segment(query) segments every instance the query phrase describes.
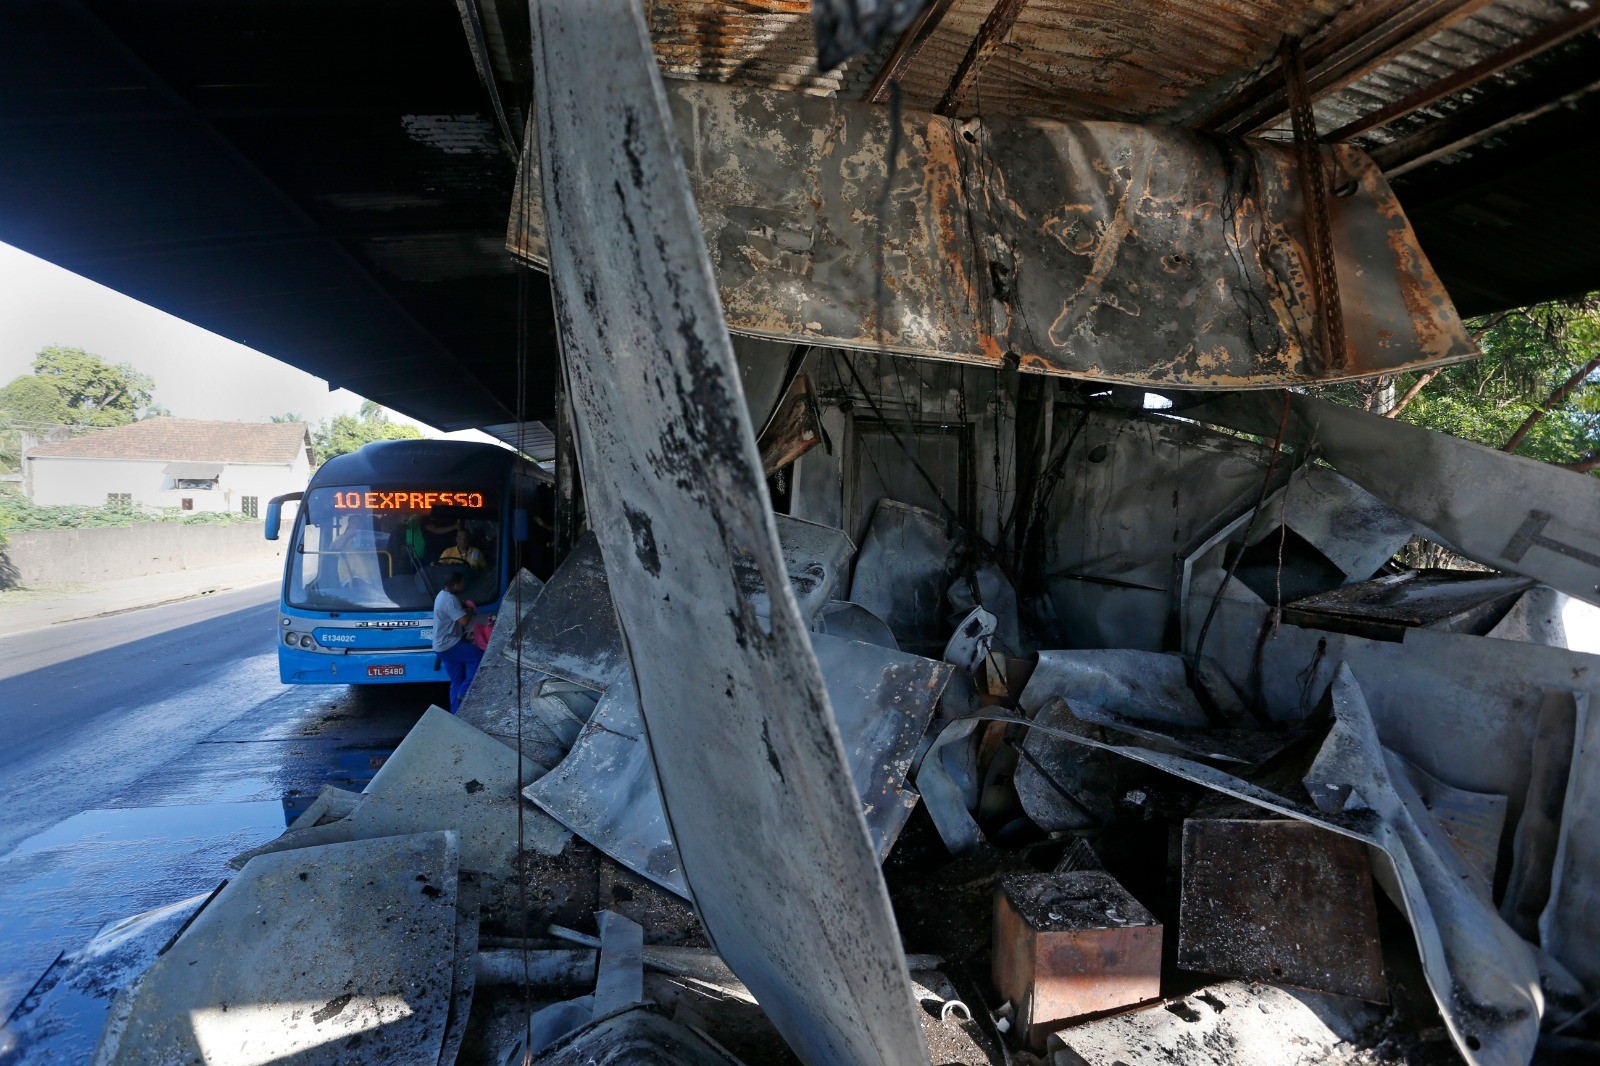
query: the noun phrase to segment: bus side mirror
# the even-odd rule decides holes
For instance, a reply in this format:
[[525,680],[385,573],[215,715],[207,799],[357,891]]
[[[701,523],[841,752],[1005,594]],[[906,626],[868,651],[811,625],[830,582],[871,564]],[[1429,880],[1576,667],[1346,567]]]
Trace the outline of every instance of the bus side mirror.
[[514,539],[519,542],[526,542],[529,537],[529,518],[527,510],[519,508],[513,512],[513,531]]
[[273,541],[278,540],[281,525],[282,505],[287,502],[300,500],[303,496],[303,492],[295,492],[271,498],[268,502],[264,523],[264,535],[266,540]]

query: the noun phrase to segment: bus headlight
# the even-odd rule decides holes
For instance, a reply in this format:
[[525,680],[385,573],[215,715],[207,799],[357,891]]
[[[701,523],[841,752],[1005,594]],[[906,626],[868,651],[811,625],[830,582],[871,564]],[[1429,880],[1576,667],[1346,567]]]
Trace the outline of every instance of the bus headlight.
[[303,649],[310,649],[313,645],[313,641],[310,635],[303,634],[299,636],[299,646]]
[[293,647],[296,645],[297,639],[296,634],[292,633],[286,633],[284,637],[284,643],[288,646]]

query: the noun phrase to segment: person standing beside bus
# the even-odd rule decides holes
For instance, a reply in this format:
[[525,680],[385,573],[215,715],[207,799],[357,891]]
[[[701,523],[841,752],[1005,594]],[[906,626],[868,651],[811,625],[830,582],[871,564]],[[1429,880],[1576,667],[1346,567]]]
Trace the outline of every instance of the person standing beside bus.
[[474,618],[475,610],[464,604],[460,597],[465,581],[464,573],[457,571],[449,574],[434,601],[432,646],[450,682],[450,714],[456,714],[483,657],[483,652],[467,637]]

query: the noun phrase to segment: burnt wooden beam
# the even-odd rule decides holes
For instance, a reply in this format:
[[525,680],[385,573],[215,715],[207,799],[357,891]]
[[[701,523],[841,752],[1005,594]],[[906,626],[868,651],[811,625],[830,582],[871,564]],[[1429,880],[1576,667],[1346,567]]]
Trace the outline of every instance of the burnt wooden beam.
[[934,0],[903,33],[863,97],[864,101],[871,103],[880,102],[890,83],[900,80],[954,4],[954,0]]
[[[1487,6],[1493,0],[1383,0],[1360,7],[1348,23],[1331,22],[1327,31],[1306,42],[1303,55],[1313,100],[1354,82],[1412,47]],[[1201,118],[1198,127],[1225,134],[1244,135],[1279,122],[1288,114],[1288,101],[1278,72],[1275,67]]]
[[1576,11],[1510,46],[1437,82],[1343,126],[1327,135],[1326,140],[1336,143],[1348,140],[1391,123],[1530,59],[1600,24],[1600,7]]
[[984,20],[935,109],[936,114],[952,117],[961,108],[985,65],[1008,36],[1027,0],[997,0],[989,15]]

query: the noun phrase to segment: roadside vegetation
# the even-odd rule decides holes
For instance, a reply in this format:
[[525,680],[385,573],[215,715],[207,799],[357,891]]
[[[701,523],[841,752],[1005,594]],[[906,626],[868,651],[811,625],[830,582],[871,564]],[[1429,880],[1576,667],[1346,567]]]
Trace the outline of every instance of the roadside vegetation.
[[234,511],[183,511],[178,508],[164,508],[68,505],[38,506],[27,500],[13,486],[0,486],[0,545],[13,533],[22,531],[122,527],[153,522],[189,525],[224,525],[240,522],[260,521]]

